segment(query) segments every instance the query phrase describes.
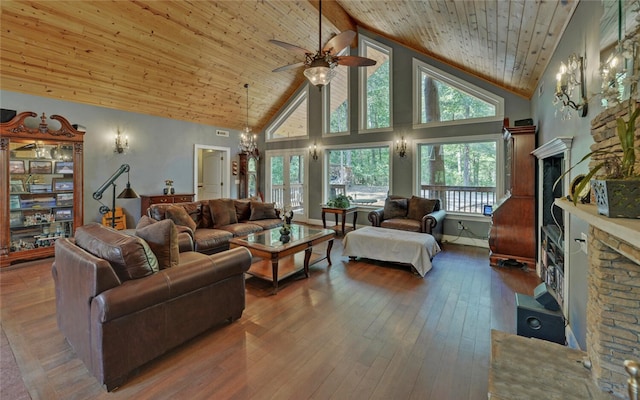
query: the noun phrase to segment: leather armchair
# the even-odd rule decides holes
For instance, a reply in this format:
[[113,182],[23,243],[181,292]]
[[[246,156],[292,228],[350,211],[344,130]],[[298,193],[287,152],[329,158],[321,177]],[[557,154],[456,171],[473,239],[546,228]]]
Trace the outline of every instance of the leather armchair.
[[368,218],[372,226],[425,233],[433,235],[439,243],[441,243],[443,231],[444,220],[446,216],[446,211],[440,209],[440,199],[429,199],[433,204],[431,211],[420,216],[419,219],[409,218],[409,214],[408,204],[410,199],[405,197],[393,196],[389,200],[400,200],[397,204],[402,204],[402,200],[405,200],[406,207],[403,214],[397,208],[391,216],[389,212],[389,207],[387,207],[388,214],[385,216],[385,208],[380,208],[372,211],[368,214]]

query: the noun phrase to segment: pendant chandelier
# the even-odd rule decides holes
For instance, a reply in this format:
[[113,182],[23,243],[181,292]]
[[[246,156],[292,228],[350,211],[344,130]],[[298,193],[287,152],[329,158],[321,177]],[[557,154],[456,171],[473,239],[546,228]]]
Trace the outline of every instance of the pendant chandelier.
[[256,135],[251,133],[251,129],[249,125],[249,85],[247,82],[244,86],[246,90],[246,125],[243,132],[241,133],[240,138],[239,151],[242,153],[251,154],[257,152]]

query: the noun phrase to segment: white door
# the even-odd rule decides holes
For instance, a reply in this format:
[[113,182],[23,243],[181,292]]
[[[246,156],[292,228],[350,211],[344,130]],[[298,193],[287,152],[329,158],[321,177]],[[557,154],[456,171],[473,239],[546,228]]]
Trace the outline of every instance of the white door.
[[217,198],[226,198],[230,197],[230,187],[229,183],[230,177],[230,148],[215,146],[195,144],[194,149],[194,192],[196,195],[196,200],[203,200]]
[[267,189],[265,195],[265,201],[276,203],[276,207],[290,206],[294,212],[294,220],[305,222],[308,217],[306,209],[307,197],[307,182],[306,175],[307,163],[306,150],[289,150],[287,151],[281,151],[267,152],[266,157],[266,179]]
[[223,197],[222,195],[224,164],[224,155],[221,151],[211,150],[204,150],[202,158],[202,186],[198,198],[202,200],[205,199],[214,199]]

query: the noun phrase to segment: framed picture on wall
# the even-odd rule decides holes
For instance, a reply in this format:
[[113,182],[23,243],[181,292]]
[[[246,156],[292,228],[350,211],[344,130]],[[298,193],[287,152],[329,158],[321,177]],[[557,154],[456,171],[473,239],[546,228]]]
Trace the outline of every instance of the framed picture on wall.
[[25,168],[25,164],[23,160],[10,160],[9,164],[9,168],[10,174],[25,174],[26,172]]
[[55,212],[55,221],[60,221],[71,220],[72,218],[72,209],[57,209]]
[[32,174],[51,174],[52,172],[52,162],[50,161],[30,161],[30,167],[29,172]]
[[73,172],[73,162],[61,161],[57,161],[55,164],[54,172],[57,174],[72,174]]
[[21,211],[11,211],[9,220],[11,228],[12,227],[22,225],[22,222],[23,216]]
[[73,193],[59,193],[58,195],[57,193],[56,205],[59,206],[72,206],[73,204]]
[[73,183],[73,179],[67,178],[55,178],[52,180],[53,186],[53,190],[56,191],[73,191],[74,187]]
[[21,208],[20,201],[20,196],[18,195],[10,195],[10,209],[17,209]]
[[25,192],[24,180],[17,178],[11,178],[10,181],[10,192]]

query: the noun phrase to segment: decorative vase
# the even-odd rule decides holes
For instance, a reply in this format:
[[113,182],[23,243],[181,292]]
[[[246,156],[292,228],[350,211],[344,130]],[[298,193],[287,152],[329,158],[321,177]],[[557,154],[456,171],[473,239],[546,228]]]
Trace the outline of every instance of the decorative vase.
[[290,230],[289,225],[285,224],[285,225],[281,227],[279,231],[281,236],[280,235],[280,240],[282,243],[286,243],[290,241]]
[[628,180],[616,179],[598,180],[594,179],[591,182],[598,211],[599,214],[612,218],[616,217],[623,218],[640,218],[640,180]]
[[287,226],[291,225],[292,219],[292,217],[285,217],[285,223]]

